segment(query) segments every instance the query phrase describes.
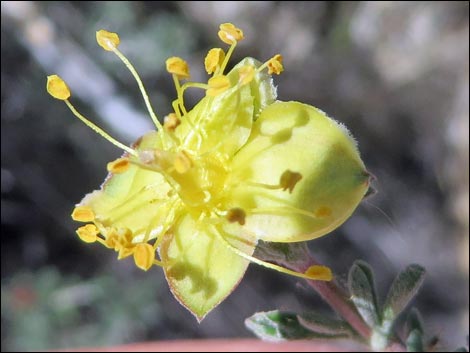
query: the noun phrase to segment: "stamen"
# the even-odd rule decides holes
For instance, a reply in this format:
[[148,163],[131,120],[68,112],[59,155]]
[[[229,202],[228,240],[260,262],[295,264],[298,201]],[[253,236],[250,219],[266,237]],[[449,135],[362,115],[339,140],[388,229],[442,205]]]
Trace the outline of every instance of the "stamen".
[[86,125],[110,142],[119,148],[120,148],[132,155],[137,156],[137,152],[129,147],[121,143],[112,137],[102,129],[100,128],[78,112],[71,103],[67,100],[65,100],[66,105],[67,105],[74,115],[78,118]]
[[124,172],[128,170],[130,165],[129,159],[127,158],[119,158],[107,164],[107,169],[110,173],[119,174]]
[[96,38],[99,45],[104,49],[108,51],[113,51],[125,65],[129,70],[133,76],[137,83],[140,91],[145,102],[148,111],[150,115],[153,122],[158,129],[162,130],[162,126],[157,117],[151,105],[149,98],[142,81],[140,77],[137,72],[133,66],[129,61],[117,48],[120,42],[119,37],[116,33],[109,32],[105,30],[101,30],[96,32]]
[[153,265],[155,258],[155,251],[152,245],[145,243],[140,243],[135,246],[133,256],[134,254],[134,260],[137,267],[145,271],[146,271]]
[[233,208],[229,210],[228,209],[226,216],[227,220],[231,223],[237,222],[241,225],[244,225],[245,223],[246,214],[244,210],[240,208]]
[[134,254],[135,248],[134,246],[129,247],[127,246],[121,246],[118,252],[118,260],[121,260]]
[[282,63],[283,59],[282,55],[278,54],[275,55],[275,56],[270,59],[262,65],[257,69],[257,73],[263,70],[267,67],[268,68],[268,72],[269,74],[273,74],[273,73],[278,75],[285,70]]
[[[267,262],[261,260],[247,254],[230,244],[219,231],[216,227],[215,232],[216,236],[223,242],[225,246],[236,254],[250,261],[262,266],[287,274],[297,277],[313,280],[331,281],[332,277],[331,272],[328,267],[322,266],[312,266],[307,269],[305,273],[298,272]],[[329,270],[329,276],[327,275]]]
[[225,54],[223,50],[220,48],[214,48],[210,50],[209,51],[207,55],[206,55],[204,63],[205,63],[205,68],[208,74],[211,74],[217,71],[218,68],[220,68],[225,58]]
[[178,79],[188,79],[190,76],[189,67],[186,61],[185,61],[179,57],[171,57],[166,60],[166,68],[169,73],[176,75]]
[[77,229],[76,233],[77,233],[81,240],[87,243],[93,243],[97,241],[97,234],[99,233],[97,227],[93,224],[88,224],[86,225],[81,227]]
[[293,193],[292,192],[296,184],[302,179],[302,175],[301,174],[297,172],[293,172],[289,170],[287,170],[281,175],[280,180],[280,185],[283,190],[284,191],[289,190],[289,193]]
[[310,266],[305,272],[305,275],[313,277],[317,280],[330,281],[334,278],[333,277],[331,269],[325,266],[317,265],[312,265],[314,266]]
[[240,41],[244,39],[243,31],[239,28],[235,27],[232,23],[224,23],[219,26],[220,30],[218,33],[219,38],[225,43],[228,44],[232,44],[236,42]]
[[109,32],[103,29],[96,32],[96,38],[97,42],[104,50],[109,51],[113,51],[113,49],[117,48],[120,43],[120,41],[119,37],[117,33]]
[[208,84],[209,88],[207,89],[206,94],[209,96],[214,97],[225,91],[230,88],[230,81],[227,76],[221,75],[217,76],[215,76],[209,79]]
[[239,84],[244,85],[249,83],[253,80],[255,73],[255,68],[251,65],[247,65],[242,67],[238,70],[239,72]]
[[314,211],[314,215],[318,218],[322,218],[329,217],[332,213],[332,209],[326,206],[320,206],[319,208]]
[[95,215],[91,208],[87,206],[76,206],[71,215],[72,219],[76,221],[83,222],[90,222],[94,221],[95,217]]
[[273,73],[278,75],[285,70],[284,69],[282,62],[283,58],[280,54],[277,54],[267,62],[268,69],[268,73],[270,74],[274,74]]
[[175,113],[170,113],[169,115],[165,116],[164,121],[164,128],[168,131],[174,132],[177,127],[181,124],[181,120],[179,119]]
[[47,77],[47,83],[46,88],[48,93],[55,98],[61,100],[67,100],[71,95],[70,90],[64,81],[57,75],[51,75]]

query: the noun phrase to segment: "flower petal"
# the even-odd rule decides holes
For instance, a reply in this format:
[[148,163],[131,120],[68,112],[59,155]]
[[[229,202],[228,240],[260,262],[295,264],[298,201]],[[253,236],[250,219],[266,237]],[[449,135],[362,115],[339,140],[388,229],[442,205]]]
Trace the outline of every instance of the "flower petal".
[[[129,229],[132,234],[133,242],[142,241],[146,235],[150,239],[154,238],[160,233],[164,231],[164,226],[169,223],[172,212],[178,208],[168,196],[171,189],[161,174],[141,168],[131,163],[126,171],[118,174],[109,174],[101,189],[86,195],[79,205],[89,207],[95,215],[95,221],[102,233],[108,226],[117,229]],[[136,150],[141,150],[159,146],[160,140],[155,132],[151,132],[142,137],[135,145]],[[130,157],[126,155],[131,160],[135,160],[135,157]]]
[[[296,102],[276,102],[263,111],[253,127],[253,132],[248,142],[234,157],[232,165],[232,182],[235,186],[231,194],[229,207],[243,208],[247,215],[244,229],[267,241],[288,242],[309,240],[327,234],[344,222],[351,214],[362,199],[368,188],[369,176],[358,153],[355,142],[348,133],[345,128],[314,107]],[[300,173],[301,179],[297,178],[295,184],[289,192],[279,184],[286,171]],[[281,187],[265,187],[277,185]]]
[[[160,248],[160,254],[164,267],[167,280],[173,295],[200,321],[210,311],[232,292],[242,278],[250,262],[237,255],[223,243],[215,232],[215,228],[206,221],[200,225],[189,214],[182,217],[174,229],[173,233],[167,234]],[[226,240],[232,245],[250,255],[254,252],[255,245],[251,240],[225,236]]]
[[[276,97],[276,91],[272,82],[271,76],[263,72],[257,73],[249,84],[239,86],[239,68],[249,65],[257,67],[262,63],[250,58],[246,58],[236,65],[226,77],[229,79],[231,88],[213,97],[206,96],[189,112],[187,117],[182,119],[181,125],[175,131],[177,137],[187,141],[186,147],[201,154],[216,151],[229,157],[233,156],[246,142],[250,135],[253,122],[263,108],[272,103]],[[200,133],[196,133],[191,125],[195,126]],[[187,118],[193,123],[188,124]],[[190,139],[185,138],[189,133]],[[213,78],[220,78],[220,75]]]

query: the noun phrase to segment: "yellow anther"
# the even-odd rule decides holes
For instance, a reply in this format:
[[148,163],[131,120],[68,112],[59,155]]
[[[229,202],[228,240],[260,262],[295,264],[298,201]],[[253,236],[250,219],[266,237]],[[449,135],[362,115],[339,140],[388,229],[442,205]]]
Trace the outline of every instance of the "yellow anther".
[[171,113],[164,117],[164,128],[168,131],[169,131],[173,132],[181,123],[180,119],[179,119],[175,113]]
[[91,208],[87,206],[77,206],[73,211],[71,216],[73,220],[81,222],[89,222],[94,221],[95,217],[95,215]]
[[145,271],[146,271],[152,266],[155,259],[155,250],[151,244],[145,243],[140,243],[135,246],[133,254],[135,263],[137,267]]
[[126,247],[122,246],[118,251],[118,260],[120,260],[125,258],[131,255],[133,255],[135,248],[136,247]]
[[220,25],[220,30],[218,33],[219,38],[225,43],[228,44],[232,44],[235,42],[241,41],[244,37],[243,32],[240,28],[235,27],[232,23],[225,23]]
[[250,83],[253,79],[255,74],[255,68],[251,65],[245,65],[239,69],[239,82],[242,86],[243,85]]
[[209,51],[205,58],[205,68],[208,74],[211,74],[215,72],[222,64],[225,58],[225,52],[220,48],[214,48],[210,50]]
[[190,170],[192,166],[192,162],[190,158],[184,151],[180,151],[176,156],[173,165],[175,169],[179,174],[183,174]]
[[322,218],[329,217],[332,213],[332,209],[326,206],[320,206],[319,208],[314,211],[314,213],[315,217]]
[[190,77],[189,67],[186,61],[179,57],[171,57],[166,60],[166,68],[169,73],[176,75],[178,79],[186,79]]
[[77,229],[76,233],[77,233],[81,240],[87,243],[91,243],[96,242],[97,238],[97,234],[99,233],[97,227],[93,224],[88,224],[86,225],[81,227]]
[[105,30],[100,30],[96,32],[96,38],[97,42],[104,50],[109,51],[113,51],[113,49],[117,48],[120,43],[120,41],[119,37],[117,33],[109,32]]
[[228,209],[226,216],[227,220],[231,223],[237,222],[241,225],[244,225],[245,223],[246,214],[244,210],[240,208],[233,208],[229,210]]
[[57,75],[51,75],[47,77],[47,84],[46,88],[48,93],[55,98],[61,100],[67,100],[71,95],[70,90],[62,78]]
[[129,159],[127,158],[119,158],[107,164],[107,170],[112,173],[117,174],[122,173],[128,170],[130,165]]
[[331,281],[333,278],[332,272],[330,268],[326,267],[327,266],[313,265],[315,266],[310,266],[305,272],[304,274],[310,277],[310,279],[326,281]]
[[230,88],[230,81],[227,76],[223,75],[219,75],[221,76],[216,76],[209,79],[208,81],[208,85],[209,87],[206,92],[208,96],[215,97],[229,88]]
[[268,72],[269,74],[273,74],[274,73],[278,75],[285,70],[284,69],[282,62],[283,58],[282,55],[278,54],[277,54],[267,62]]
[[106,247],[117,250],[119,249],[121,245],[119,241],[119,237],[117,233],[113,230],[107,234],[104,244]]
[[287,170],[281,175],[280,180],[280,186],[284,191],[288,189],[291,194],[296,184],[302,179],[302,175],[301,174],[297,172],[293,172],[289,170]]

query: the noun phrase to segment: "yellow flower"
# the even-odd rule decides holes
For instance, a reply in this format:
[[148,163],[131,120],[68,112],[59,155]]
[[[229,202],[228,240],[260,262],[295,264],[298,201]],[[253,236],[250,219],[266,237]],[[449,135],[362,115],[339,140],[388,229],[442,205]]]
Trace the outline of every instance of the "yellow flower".
[[[243,32],[231,24],[222,24],[218,36],[231,46],[225,55],[222,49],[212,49],[206,58],[206,70],[214,75],[205,83],[187,82],[181,86],[179,79],[189,77],[189,68],[184,60],[174,57],[167,60],[167,69],[173,75],[177,96],[173,104],[174,111],[167,115],[163,127],[152,108],[142,82],[135,69],[114,43],[119,43],[119,37],[105,36],[104,49],[113,51],[125,64],[137,81],[150,115],[158,130],[145,134],[131,147],[123,145],[79,113],[69,102],[65,82],[55,75],[48,82],[48,90],[54,97],[65,101],[75,116],[125,152],[122,157],[107,164],[110,174],[100,189],[85,196],[72,213],[73,220],[89,223],[76,231],[84,242],[98,242],[118,253],[118,260],[133,255],[135,265],[146,271],[154,265],[162,267],[171,290],[178,300],[200,320],[232,291],[240,281],[250,262],[303,278],[329,281],[332,277],[331,271],[325,266],[313,266],[304,273],[298,273],[271,263],[264,262],[252,256],[258,240],[281,242],[295,242],[313,239],[331,232],[350,216],[368,189],[369,175],[359,155],[355,142],[344,126],[336,122],[314,107],[302,103],[277,101],[271,74],[283,71],[280,54],[263,63],[251,58],[244,59],[229,72],[224,73],[229,59],[238,41],[243,39]],[[184,91],[189,87],[206,89],[206,96],[189,112],[184,105]]]

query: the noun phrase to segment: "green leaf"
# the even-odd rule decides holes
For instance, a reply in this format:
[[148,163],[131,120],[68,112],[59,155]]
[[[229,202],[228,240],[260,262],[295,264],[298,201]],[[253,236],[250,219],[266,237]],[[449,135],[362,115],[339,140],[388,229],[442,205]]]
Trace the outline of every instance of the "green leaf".
[[407,351],[410,352],[422,352],[424,351],[423,346],[423,335],[421,331],[417,330],[413,330],[408,336],[406,342]]
[[416,330],[422,333],[424,333],[423,325],[423,321],[421,315],[418,310],[419,309],[413,308],[412,308],[409,313],[407,318],[406,325],[406,334],[409,335],[412,331]]
[[340,320],[327,317],[314,313],[306,313],[297,316],[299,323],[306,328],[314,332],[325,334],[336,335],[352,335],[353,330],[346,321]]
[[344,335],[331,335],[312,332],[300,324],[296,314],[292,313],[275,310],[275,311],[255,313],[255,314],[245,320],[245,326],[250,330],[258,337],[264,340],[276,342],[288,340],[319,338],[344,338],[348,336]]
[[393,322],[404,309],[417,293],[424,280],[425,270],[422,266],[415,264],[410,265],[396,277],[390,289],[385,302],[383,316],[385,320]]
[[352,300],[365,322],[371,327],[376,326],[380,324],[380,320],[377,307],[377,297],[374,280],[374,275],[372,270],[368,264],[359,260],[354,263],[349,272],[348,281],[348,285],[350,293],[352,296]]

